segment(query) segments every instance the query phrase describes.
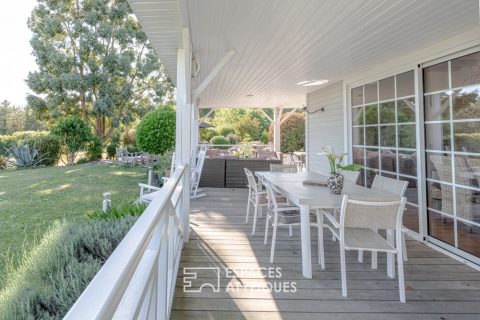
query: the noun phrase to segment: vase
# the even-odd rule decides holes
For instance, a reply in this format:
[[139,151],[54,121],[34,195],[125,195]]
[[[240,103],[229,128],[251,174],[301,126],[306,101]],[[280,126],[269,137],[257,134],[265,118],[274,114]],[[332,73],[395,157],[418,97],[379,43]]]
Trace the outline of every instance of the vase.
[[336,174],[330,173],[330,175],[327,181],[327,185],[331,194],[341,194],[343,187],[344,180],[344,176],[340,174]]

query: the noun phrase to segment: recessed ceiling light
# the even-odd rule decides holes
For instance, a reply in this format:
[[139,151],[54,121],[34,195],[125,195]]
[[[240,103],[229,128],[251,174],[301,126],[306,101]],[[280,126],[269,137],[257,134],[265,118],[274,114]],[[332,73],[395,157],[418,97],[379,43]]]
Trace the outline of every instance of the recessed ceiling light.
[[311,86],[315,86],[322,85],[328,83],[328,80],[310,80],[306,81],[299,82],[296,84],[302,86],[306,87]]
[[251,94],[247,94],[246,97],[253,97],[255,95]]

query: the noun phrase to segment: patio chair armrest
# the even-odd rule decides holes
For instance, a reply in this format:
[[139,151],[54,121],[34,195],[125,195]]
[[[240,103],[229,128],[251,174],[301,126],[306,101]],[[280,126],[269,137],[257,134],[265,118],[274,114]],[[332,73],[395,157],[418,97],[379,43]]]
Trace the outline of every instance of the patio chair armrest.
[[320,214],[324,214],[322,215],[327,218],[332,225],[336,228],[340,228],[340,224],[339,223],[335,218],[335,217],[331,215],[328,211],[322,210],[320,208]]
[[142,183],[140,183],[138,184],[140,188],[144,189],[153,190],[159,190],[162,188],[157,187]]
[[279,212],[290,211],[299,211],[299,208],[295,206],[287,206],[285,207],[281,207],[275,208],[275,211]]

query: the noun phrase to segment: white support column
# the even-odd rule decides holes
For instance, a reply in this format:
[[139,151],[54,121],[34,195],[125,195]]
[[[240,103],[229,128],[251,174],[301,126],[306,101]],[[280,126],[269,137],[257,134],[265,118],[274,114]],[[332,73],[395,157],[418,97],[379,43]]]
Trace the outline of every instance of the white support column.
[[[190,168],[191,159],[191,151],[192,147],[191,143],[192,119],[193,111],[191,87],[191,53],[189,35],[188,29],[183,29],[183,49],[177,49],[177,87],[176,120],[176,165],[188,165]],[[185,242],[188,242],[189,236],[190,193],[190,169],[187,169],[182,179],[183,193],[181,202],[182,210],[182,214],[180,218]]]
[[191,159],[192,166],[196,163],[197,145],[198,147],[199,139],[199,120],[197,120],[199,115],[199,111],[198,104],[193,102],[192,107],[192,116],[191,120],[192,124],[191,137]]
[[284,108],[274,108],[273,129],[273,130],[274,152],[281,152],[281,138],[280,133],[281,129],[281,120],[283,109]]

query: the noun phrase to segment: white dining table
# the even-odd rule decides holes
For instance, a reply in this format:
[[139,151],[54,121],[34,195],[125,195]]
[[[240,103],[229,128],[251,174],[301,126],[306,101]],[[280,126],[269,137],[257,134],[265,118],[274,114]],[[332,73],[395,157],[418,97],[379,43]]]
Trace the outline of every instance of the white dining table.
[[[311,246],[310,225],[310,210],[317,209],[341,209],[343,194],[362,196],[388,196],[388,194],[383,192],[370,189],[348,181],[344,181],[344,186],[341,194],[331,194],[327,187],[302,184],[306,180],[318,180],[326,182],[328,177],[322,174],[310,172],[291,173],[285,172],[258,171],[254,173],[259,179],[259,181],[265,180],[271,183],[273,188],[285,196],[294,204],[300,208],[301,224],[300,223],[301,233],[302,265],[303,276],[307,278],[312,278]],[[393,278],[395,273],[393,255],[388,255],[387,262],[387,272],[389,276]],[[389,238],[393,237],[393,232],[386,232]]]

